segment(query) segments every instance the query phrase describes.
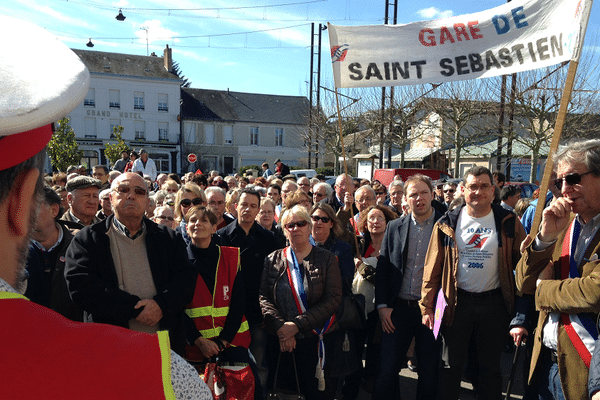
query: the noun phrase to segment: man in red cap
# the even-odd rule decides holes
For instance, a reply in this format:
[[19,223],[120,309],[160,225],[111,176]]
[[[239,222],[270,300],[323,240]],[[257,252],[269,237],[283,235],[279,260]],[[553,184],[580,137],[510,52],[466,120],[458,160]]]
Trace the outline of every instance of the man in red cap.
[[[12,39],[3,41],[0,56],[2,78],[0,85],[0,180],[0,310],[4,323],[0,333],[2,398],[121,399],[141,398],[146,399],[186,398],[211,399],[210,393],[193,368],[169,350],[168,336],[165,331],[154,335],[132,332],[122,328],[100,324],[84,324],[71,321],[49,309],[34,303],[21,295],[25,282],[25,269],[30,233],[36,218],[42,183],[40,171],[46,158],[45,147],[52,135],[52,123],[67,114],[84,99],[89,83],[89,72],[75,54],[55,37],[37,26],[10,17],[0,16],[0,35]],[[35,52],[23,52],[23,48],[35,48]],[[60,59],[61,63],[48,63],[54,59]]]

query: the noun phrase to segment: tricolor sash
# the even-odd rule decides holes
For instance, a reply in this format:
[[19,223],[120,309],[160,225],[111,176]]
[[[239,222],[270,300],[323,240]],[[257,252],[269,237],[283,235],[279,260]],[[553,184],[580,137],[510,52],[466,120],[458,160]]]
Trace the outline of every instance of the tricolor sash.
[[[595,347],[595,343],[598,337],[598,329],[594,321],[594,315],[590,313],[571,314],[561,313],[561,319],[569,338],[583,361],[588,368],[590,367],[591,357]],[[581,224],[575,218],[569,228],[563,242],[561,257],[561,279],[576,278],[580,278],[578,266],[574,256],[577,243],[581,229]]]
[[[298,312],[303,315],[306,311],[308,306],[307,302],[307,298],[304,286],[303,272],[300,267],[294,251],[289,246],[284,249],[284,253],[287,263],[287,274],[289,282]],[[325,334],[332,326],[335,320],[335,313],[325,323],[323,329],[315,328],[310,331],[318,336],[318,363],[316,367],[316,377],[319,381],[319,391],[325,390],[324,370],[325,362],[325,348],[323,339]]]

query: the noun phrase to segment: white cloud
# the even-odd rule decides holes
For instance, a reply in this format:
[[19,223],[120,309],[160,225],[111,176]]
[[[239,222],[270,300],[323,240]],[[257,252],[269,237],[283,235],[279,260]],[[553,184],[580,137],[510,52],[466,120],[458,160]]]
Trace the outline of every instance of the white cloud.
[[146,32],[144,28],[148,28],[148,42],[152,43],[155,41],[171,41],[175,43],[179,42],[179,39],[173,39],[174,36],[180,35],[176,32],[175,32],[163,27],[161,21],[157,20],[145,20],[142,24],[138,25],[134,25],[138,30],[134,32],[139,39],[139,43],[146,43]]
[[438,19],[450,17],[453,15],[453,12],[450,10],[441,11],[435,7],[431,7],[423,9],[417,11],[417,14],[421,16],[423,18],[427,20]]

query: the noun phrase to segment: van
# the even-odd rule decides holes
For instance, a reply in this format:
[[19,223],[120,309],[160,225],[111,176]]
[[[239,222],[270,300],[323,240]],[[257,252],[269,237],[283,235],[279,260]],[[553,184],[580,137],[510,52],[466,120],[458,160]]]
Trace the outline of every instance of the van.
[[400,175],[403,181],[405,181],[411,176],[416,174],[420,174],[428,176],[434,181],[442,179],[450,180],[452,177],[444,172],[438,170],[432,169],[403,168],[402,168],[396,169],[375,169],[373,177],[373,180],[376,180],[388,187],[396,175]]
[[296,176],[297,179],[305,176],[310,179],[314,177],[318,173],[313,169],[302,169],[298,170],[291,170],[290,173]]

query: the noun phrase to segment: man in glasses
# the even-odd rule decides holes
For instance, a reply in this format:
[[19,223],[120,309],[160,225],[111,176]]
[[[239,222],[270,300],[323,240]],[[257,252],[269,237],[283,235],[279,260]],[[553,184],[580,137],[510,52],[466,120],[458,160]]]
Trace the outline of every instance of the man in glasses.
[[[465,204],[445,214],[434,226],[426,257],[420,306],[424,324],[433,330],[438,292],[442,293],[447,303],[443,316],[441,332],[443,336],[445,368],[441,370],[440,381],[443,388],[442,398],[456,400],[459,395],[462,370],[467,356],[470,339],[474,339],[478,355],[481,398],[498,400],[501,396],[502,382],[500,361],[509,331],[510,318],[515,308],[516,292],[513,271],[521,257],[520,246],[525,237],[524,229],[515,214],[506,210],[500,206],[492,203],[495,189],[491,172],[485,167],[477,166],[466,171],[464,179],[464,190]],[[515,327],[513,339],[520,342],[524,329]]]
[[404,186],[406,190],[406,197],[410,213],[389,223],[383,240],[375,277],[375,299],[382,326],[380,371],[374,386],[373,399],[400,399],[398,376],[401,365],[413,338],[417,339],[415,349],[419,366],[417,390],[417,399],[435,399],[437,391],[437,373],[439,361],[439,347],[431,330],[422,324],[418,301],[421,296],[421,286],[426,253],[434,223],[443,215],[431,206],[434,190],[432,182],[428,177],[419,174],[409,177]]
[[451,202],[455,199],[457,184],[453,182],[447,182],[443,187],[443,204],[447,207],[449,207]]
[[555,166],[556,178],[553,184],[563,194],[544,210],[538,234],[531,245],[526,249],[516,271],[517,288],[524,293],[534,295],[536,308],[540,311],[531,362],[530,383],[537,384],[541,399],[579,399],[588,398],[588,368],[596,343],[600,293],[598,278],[600,267],[598,259],[600,252],[600,139],[570,143],[556,158]]
[[205,191],[207,199],[207,207],[217,218],[217,229],[223,228],[233,221],[235,219],[225,214],[225,197],[226,193],[224,189],[214,186],[209,186]]
[[259,292],[265,257],[278,248],[278,242],[273,233],[260,225],[256,220],[260,207],[261,197],[259,193],[253,189],[242,189],[240,196],[236,204],[237,214],[237,219],[225,227],[217,231],[218,238],[221,246],[239,247],[240,251],[241,270],[245,291],[245,315],[249,324],[251,336],[250,350],[256,361],[258,373],[262,388],[261,392],[267,394],[266,386],[267,382],[268,370],[266,364],[266,342],[267,338],[263,323],[263,318],[259,303]]
[[71,298],[86,312],[86,320],[121,326],[139,332],[155,333],[160,330],[169,330],[172,349],[181,354],[185,344],[183,328],[183,311],[192,298],[194,292],[196,273],[188,260],[185,245],[180,235],[162,225],[158,225],[144,216],[148,202],[148,188],[144,179],[135,173],[124,173],[113,181],[110,195],[113,214],[106,219],[79,232],[71,243],[67,252],[65,274]]
[[166,206],[156,207],[152,220],[158,224],[161,224],[173,229],[175,228],[175,216],[173,211],[170,207]]

